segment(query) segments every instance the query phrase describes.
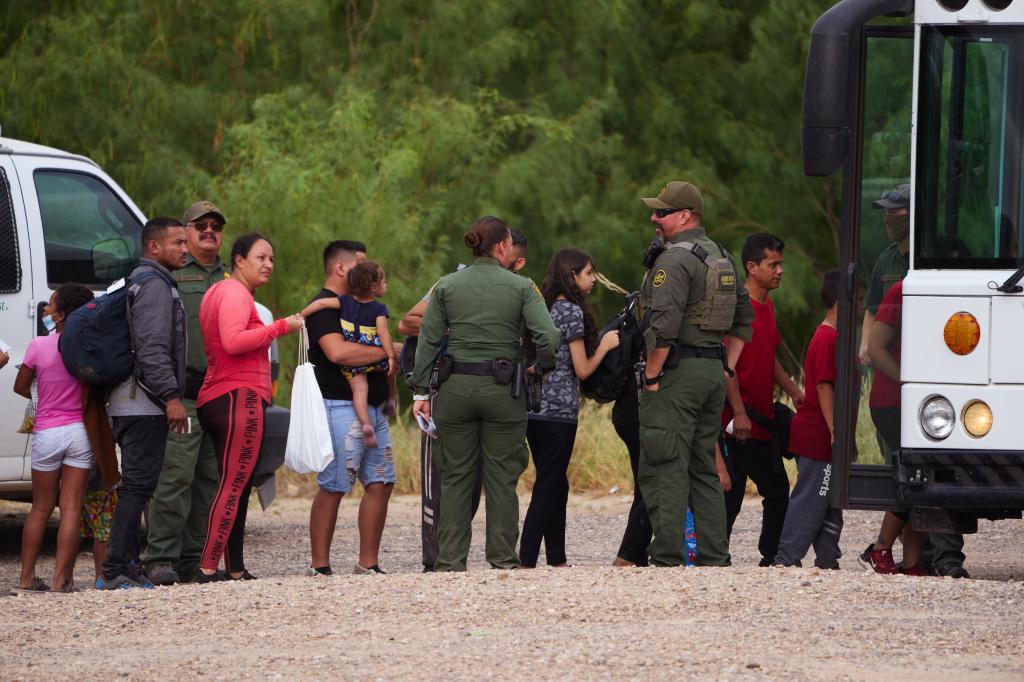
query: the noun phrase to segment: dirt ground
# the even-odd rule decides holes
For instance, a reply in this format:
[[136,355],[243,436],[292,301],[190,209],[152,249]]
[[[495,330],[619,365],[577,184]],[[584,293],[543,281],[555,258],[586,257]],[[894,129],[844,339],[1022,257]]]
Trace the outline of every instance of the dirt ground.
[[[0,680],[127,678],[267,678],[458,679],[479,678],[594,679],[625,678],[664,679],[666,675],[732,678],[959,680],[1023,679],[1024,667],[1024,522],[982,522],[979,534],[968,536],[966,551],[973,580],[878,576],[860,571],[855,556],[876,535],[879,513],[847,512],[842,571],[756,568],[759,501],[749,499],[733,533],[733,569],[615,569],[608,567],[618,545],[630,500],[628,496],[571,499],[567,539],[572,568],[503,572],[488,570],[482,551],[482,515],[477,520],[469,574],[421,574],[418,498],[400,497],[393,502],[380,562],[390,576],[348,575],[356,556],[355,500],[344,502],[334,546],[334,578],[303,578],[308,563],[307,500],[279,499],[268,512],[250,511],[246,562],[259,581],[101,593],[89,588],[79,594],[0,597]],[[18,572],[20,529],[28,506],[0,503],[0,589],[14,586]],[[75,577],[81,587],[92,583],[92,556],[85,551],[79,558]],[[51,530],[38,571],[47,580],[52,573],[53,534]]]

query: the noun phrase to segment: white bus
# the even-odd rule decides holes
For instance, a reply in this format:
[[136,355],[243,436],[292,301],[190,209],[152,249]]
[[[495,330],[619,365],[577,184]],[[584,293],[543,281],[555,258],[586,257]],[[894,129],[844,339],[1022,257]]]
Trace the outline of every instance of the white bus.
[[[814,26],[806,73],[802,137],[805,174],[817,177],[843,171],[843,206],[840,267],[843,271],[834,451],[834,505],[847,508],[909,510],[918,529],[941,532],[975,532],[978,519],[1020,518],[1024,503],[1024,305],[1020,284],[1024,253],[1024,0],[843,0],[822,15]],[[870,206],[885,191],[904,183],[910,183],[909,269],[903,281],[900,380],[898,393],[899,444],[880,466],[863,463],[878,454],[864,451],[864,433],[874,430],[864,393],[871,387],[872,371],[858,360],[857,282],[866,283],[882,249],[890,243],[882,226],[882,213]],[[856,453],[858,425],[862,452]]]

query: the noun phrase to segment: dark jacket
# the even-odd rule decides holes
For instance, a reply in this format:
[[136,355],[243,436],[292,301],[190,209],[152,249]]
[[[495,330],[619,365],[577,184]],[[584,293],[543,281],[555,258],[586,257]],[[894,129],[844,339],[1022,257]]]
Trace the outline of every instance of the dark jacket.
[[141,284],[131,284],[132,294],[128,315],[132,344],[135,354],[135,376],[149,394],[163,401],[182,397],[184,392],[187,345],[186,313],[178,292],[177,285],[169,271],[157,262],[143,258],[132,273],[133,280],[144,269],[156,270],[160,276],[150,278]]

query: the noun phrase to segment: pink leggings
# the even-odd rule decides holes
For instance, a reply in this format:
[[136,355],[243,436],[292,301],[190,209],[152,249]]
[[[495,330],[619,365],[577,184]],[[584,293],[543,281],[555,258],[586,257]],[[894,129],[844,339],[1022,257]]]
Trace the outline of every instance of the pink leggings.
[[245,523],[252,476],[256,466],[262,441],[266,403],[252,388],[240,388],[221,395],[198,408],[197,413],[202,427],[212,438],[218,457],[220,481],[210,509],[207,533],[199,567],[208,570],[216,570],[223,555],[226,571],[239,572],[245,570],[243,554]]

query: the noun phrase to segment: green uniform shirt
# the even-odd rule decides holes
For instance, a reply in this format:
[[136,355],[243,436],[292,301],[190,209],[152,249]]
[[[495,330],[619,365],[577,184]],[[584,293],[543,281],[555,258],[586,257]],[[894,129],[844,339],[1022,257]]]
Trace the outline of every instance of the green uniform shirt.
[[458,362],[483,362],[502,358],[515,359],[520,357],[520,343],[523,327],[528,330],[536,348],[539,366],[543,369],[552,368],[559,337],[543,299],[529,280],[505,269],[493,258],[481,257],[468,267],[444,277],[435,285],[421,324],[412,383],[418,393],[426,392],[433,363],[437,356],[447,330],[448,334],[447,352]]
[[897,282],[901,281],[907,274],[909,267],[909,253],[900,253],[897,243],[891,243],[880,255],[872,273],[865,301],[866,307],[872,314],[876,313],[886,292]]
[[[640,310],[651,312],[651,324],[644,336],[649,353],[656,347],[667,347],[673,343],[680,346],[711,347],[723,344],[723,332],[701,330],[698,326],[686,323],[686,310],[704,298],[706,286],[706,266],[698,257],[686,248],[665,249],[658,257],[645,278],[641,289]],[[732,326],[726,333],[746,341],[751,341],[754,315],[746,288],[736,283],[737,300]],[[699,244],[714,255],[719,249],[707,236],[702,226],[674,234],[667,243],[689,242]]]
[[199,317],[200,307],[203,296],[211,285],[229,276],[229,271],[226,265],[218,256],[214,264],[209,267],[202,265],[190,254],[186,254],[186,263],[184,267],[172,273],[178,283],[179,293],[187,314],[187,335],[188,339],[186,365],[188,370],[199,373],[205,373],[208,362],[202,339],[202,332]]

